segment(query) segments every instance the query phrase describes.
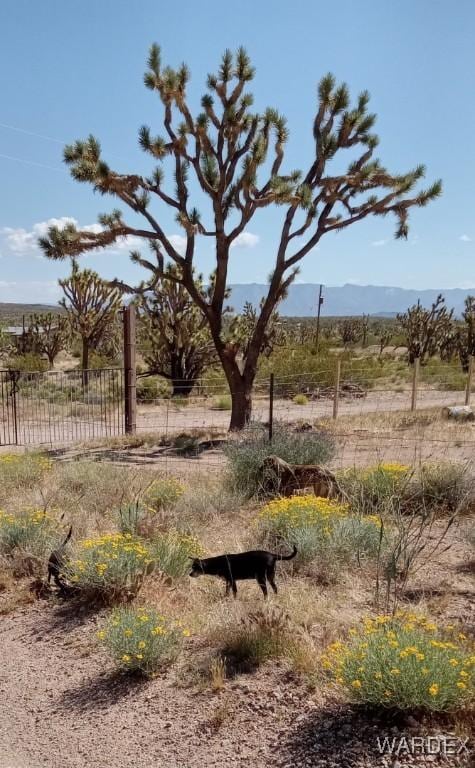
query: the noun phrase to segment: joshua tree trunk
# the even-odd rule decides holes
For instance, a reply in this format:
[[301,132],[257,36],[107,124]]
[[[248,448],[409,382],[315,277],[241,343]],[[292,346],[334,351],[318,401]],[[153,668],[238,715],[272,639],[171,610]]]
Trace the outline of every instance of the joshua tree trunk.
[[86,388],[88,385],[89,377],[88,373],[89,359],[89,344],[87,339],[83,336],[82,343],[82,356],[81,365],[83,373],[83,384]]

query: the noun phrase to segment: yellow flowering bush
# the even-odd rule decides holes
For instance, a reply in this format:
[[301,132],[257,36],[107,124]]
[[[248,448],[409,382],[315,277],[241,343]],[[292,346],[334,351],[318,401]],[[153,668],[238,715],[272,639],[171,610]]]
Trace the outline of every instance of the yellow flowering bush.
[[165,477],[157,480],[149,487],[144,495],[143,502],[145,506],[155,513],[160,512],[173,506],[183,495],[185,491],[185,487],[175,478],[171,477]]
[[8,556],[18,553],[36,558],[41,561],[48,556],[52,548],[57,544],[59,536],[58,522],[51,516],[40,510],[25,510],[14,514],[0,511],[0,552]]
[[184,576],[190,569],[190,558],[203,556],[204,551],[198,540],[194,535],[176,530],[171,530],[166,533],[158,536],[154,538],[150,545],[153,558],[157,568],[167,575],[173,578],[178,578]]
[[153,608],[144,606],[140,607],[123,606],[114,610],[110,615],[103,629],[98,632],[98,637],[121,668],[150,676],[160,668],[172,662],[178,654],[185,638],[190,636],[190,632],[179,622],[171,620],[160,614]]
[[18,454],[10,453],[0,454],[0,488],[4,493],[18,487],[31,488],[43,477],[43,475],[51,470],[53,463],[50,459],[43,454],[36,452],[29,452]]
[[386,462],[362,469],[356,468],[347,469],[338,473],[338,481],[353,510],[361,514],[368,514],[380,509],[394,496],[402,494],[412,478],[413,473],[410,466],[394,462]]
[[473,701],[475,693],[475,645],[453,626],[439,627],[428,618],[405,612],[398,612],[395,616],[385,615],[364,619],[359,627],[351,629],[345,641],[337,641],[329,645],[321,659],[322,667],[336,683],[345,688],[355,702],[405,710],[419,708],[431,711],[450,711],[462,708]]
[[68,568],[70,580],[86,595],[102,599],[107,602],[131,597],[137,594],[145,576],[153,567],[153,559],[149,548],[144,542],[130,534],[108,533],[96,538],[82,540],[77,547],[74,558],[70,562]]
[[350,514],[349,505],[333,500],[307,495],[273,500],[265,505],[258,515],[256,520],[263,542],[273,548],[283,543],[290,547],[295,544],[298,550],[296,565],[317,561],[322,572],[322,577],[330,580],[337,572],[342,563],[348,563],[356,556],[358,560],[363,557],[374,556],[378,551],[381,531],[379,518],[375,516],[356,517]]

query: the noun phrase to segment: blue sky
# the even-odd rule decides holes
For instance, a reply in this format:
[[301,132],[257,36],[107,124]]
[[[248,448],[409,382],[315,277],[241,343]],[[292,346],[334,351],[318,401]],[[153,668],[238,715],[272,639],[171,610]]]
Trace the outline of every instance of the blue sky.
[[[207,73],[216,69],[222,50],[244,44],[258,69],[252,88],[257,108],[273,105],[287,116],[290,130],[286,168],[306,168],[311,160],[311,130],[318,79],[329,70],[348,83],[353,95],[366,88],[371,92],[371,109],[378,114],[379,158],[394,172],[403,172],[424,161],[429,181],[442,177],[445,194],[427,208],[413,212],[409,242],[394,241],[392,220],[368,220],[322,240],[318,250],[306,257],[298,280],[336,285],[349,282],[421,288],[475,287],[475,99],[474,3],[470,0],[340,0],[338,4],[307,0],[291,3],[286,0],[241,0],[237,6],[211,0],[173,4],[156,0],[42,0],[2,0],[2,17],[0,133],[0,301],[54,301],[58,295],[57,278],[68,271],[67,265],[48,262],[37,252],[36,239],[52,219],[74,218],[81,226],[94,224],[98,213],[115,207],[112,199],[95,196],[89,187],[72,182],[62,162],[62,144],[92,133],[101,140],[105,157],[116,170],[147,172],[150,166],[137,146],[137,129],[145,122],[160,133],[161,109],[157,97],[143,87],[142,79],[148,47],[154,40],[161,45],[165,62],[176,66],[184,59],[191,67],[190,102],[197,106]],[[270,270],[282,208],[255,217],[242,243],[232,251],[230,277],[232,282],[264,282]],[[86,258],[105,277],[117,276],[133,282],[141,275],[128,261],[125,243],[119,249]],[[212,265],[211,242],[200,243],[199,264],[206,272]],[[181,235],[171,215],[160,217],[168,234]]]

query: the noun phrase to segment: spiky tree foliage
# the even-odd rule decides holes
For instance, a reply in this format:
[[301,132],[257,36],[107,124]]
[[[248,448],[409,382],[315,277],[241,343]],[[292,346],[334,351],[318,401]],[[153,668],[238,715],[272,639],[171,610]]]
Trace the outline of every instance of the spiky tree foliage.
[[379,355],[381,356],[384,350],[391,342],[393,338],[394,334],[392,329],[383,326],[379,331]]
[[[227,336],[229,340],[228,344],[233,347],[239,357],[245,362],[249,353],[249,346],[252,342],[256,324],[259,316],[259,311],[253,306],[251,302],[246,302],[244,306],[241,314],[237,315],[232,319]],[[275,346],[279,341],[280,333],[278,324],[279,320],[278,312],[274,311],[268,321],[261,345],[260,353],[268,357],[272,352]]]
[[345,347],[349,346],[351,344],[355,344],[362,338],[363,332],[363,327],[362,322],[359,318],[347,317],[338,323],[338,333]]
[[417,357],[422,365],[426,364],[430,357],[434,356],[439,350],[442,342],[452,330],[453,324],[453,310],[449,311],[445,305],[445,300],[440,293],[429,310],[421,306],[420,301],[408,309],[405,313],[397,315],[397,319],[405,338],[405,344],[407,348],[409,361],[411,365]]
[[465,300],[465,306],[462,315],[464,323],[458,330],[457,339],[457,344],[459,357],[463,370],[467,373],[469,366],[469,362],[470,356],[475,357],[475,296],[467,296]]
[[[149,373],[162,376],[171,382],[173,395],[188,396],[197,380],[209,366],[218,361],[207,320],[201,309],[197,306],[180,280],[180,269],[173,264],[166,268],[164,275],[154,284],[153,289],[142,294],[138,303],[143,324],[146,347],[144,358]],[[193,278],[200,291],[205,292],[202,277],[197,275]]]
[[[202,111],[193,115],[187,96],[189,72],[185,64],[176,69],[162,66],[160,48],[155,44],[150,51],[144,85],[158,95],[163,107],[163,135],[154,133],[145,125],[139,131],[139,144],[156,164],[149,176],[114,172],[102,157],[99,142],[92,136],[65,148],[64,157],[74,179],[91,184],[97,192],[118,198],[144,225],[133,226],[118,209],[100,217],[101,232],[79,231],[71,224],[61,230],[53,226],[39,244],[50,259],[74,256],[109,245],[126,236],[138,237],[151,247],[151,259],[134,251],[131,259],[149,272],[151,284],[164,274],[166,259],[180,267],[180,281],[207,319],[215,346],[232,394],[231,428],[241,428],[251,416],[251,393],[268,321],[294,277],[303,258],[315,249],[322,237],[342,230],[370,216],[395,216],[397,238],[407,238],[409,209],[426,205],[441,193],[440,181],[421,191],[415,191],[426,170],[420,165],[407,173],[390,173],[374,155],[379,140],[373,130],[376,116],[368,111],[369,94],[364,90],[352,104],[346,84],[338,84],[330,73],[319,82],[313,125],[313,151],[304,172],[284,170],[284,149],[289,135],[285,118],[271,107],[260,113],[252,110],[253,96],[246,90],[255,73],[248,56],[242,47],[234,54],[226,50],[217,73],[208,76],[207,91],[201,101]],[[282,209],[275,259],[264,301],[260,308],[245,360],[239,360],[236,348],[222,334],[231,247],[261,209],[273,205]],[[211,239],[214,245],[216,275],[211,294],[204,296],[193,275],[197,239]],[[174,213],[185,238],[184,250],[178,250],[174,239],[167,236],[161,219],[160,204]],[[197,184],[200,189],[199,199],[208,205],[202,216],[192,201]],[[167,168],[172,171],[175,184],[171,190],[165,183]],[[345,171],[341,168],[347,156],[351,159]]]
[[[89,354],[92,349],[96,349],[107,333],[111,325],[116,321],[118,312],[121,306],[121,291],[116,287],[110,285],[101,279],[97,273],[88,269],[80,270],[75,260],[73,260],[71,276],[58,281],[65,295],[60,304],[66,311],[72,330],[78,334],[82,341],[82,350],[81,367],[86,372],[89,366]],[[87,382],[87,373],[84,380]]]
[[71,332],[71,327],[67,317],[56,313],[47,312],[49,313],[36,313],[32,315],[26,332],[26,345],[28,349],[35,352],[46,356],[52,369],[56,356],[65,348]]

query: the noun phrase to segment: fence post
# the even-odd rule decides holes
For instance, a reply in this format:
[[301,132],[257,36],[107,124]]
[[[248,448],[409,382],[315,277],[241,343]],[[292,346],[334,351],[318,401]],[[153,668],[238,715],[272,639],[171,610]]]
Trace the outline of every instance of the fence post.
[[413,373],[412,385],[411,406],[411,411],[415,411],[417,406],[417,396],[418,390],[419,372],[420,360],[417,356],[414,360]]
[[340,387],[341,365],[341,360],[338,358],[336,362],[336,373],[334,394],[333,407],[333,419],[337,419],[338,414],[339,400]]
[[274,373],[270,373],[269,390],[269,419],[268,432],[269,442],[272,442],[273,434],[273,417],[274,395]]
[[465,405],[470,405],[471,395],[472,384],[473,366],[473,362],[474,358],[473,355],[469,355],[469,360],[467,378],[465,397]]
[[124,357],[125,411],[125,432],[133,435],[136,431],[136,327],[135,306],[129,305],[123,308]]

